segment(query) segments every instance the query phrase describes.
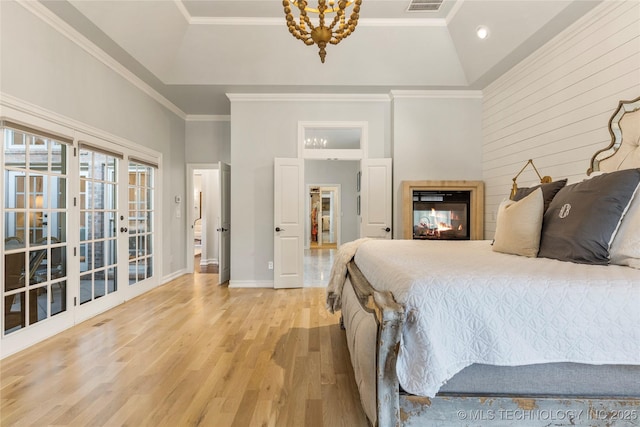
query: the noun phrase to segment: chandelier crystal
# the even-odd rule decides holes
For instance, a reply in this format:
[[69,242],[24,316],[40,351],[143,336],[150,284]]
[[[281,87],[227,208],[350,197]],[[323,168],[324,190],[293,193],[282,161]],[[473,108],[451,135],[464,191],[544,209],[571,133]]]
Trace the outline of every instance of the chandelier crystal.
[[[358,22],[360,7],[362,0],[318,0],[317,8],[308,7],[308,0],[282,0],[288,28],[292,35],[309,46],[314,44],[318,45],[321,62],[325,62],[327,44],[335,45],[355,31]],[[318,14],[317,25],[313,23],[309,17],[309,13]],[[346,21],[346,11],[348,7],[353,7],[350,17]],[[299,18],[294,17],[292,8],[299,9]]]
[[311,138],[306,138],[304,142],[305,142],[305,148],[316,149],[322,149],[326,148],[328,141],[328,140],[324,138],[320,138],[315,137]]

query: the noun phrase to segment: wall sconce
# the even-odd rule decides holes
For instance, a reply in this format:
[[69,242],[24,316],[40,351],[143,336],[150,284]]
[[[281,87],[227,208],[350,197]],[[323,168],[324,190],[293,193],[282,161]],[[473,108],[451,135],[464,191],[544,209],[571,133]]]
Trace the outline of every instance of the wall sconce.
[[535,166],[532,159],[529,159],[527,162],[512,180],[513,182],[510,197],[512,200],[515,195],[518,189],[516,180],[525,169],[529,165],[531,165],[536,173],[539,179],[541,184],[548,183],[552,182],[552,178],[549,176],[541,176],[539,172]]

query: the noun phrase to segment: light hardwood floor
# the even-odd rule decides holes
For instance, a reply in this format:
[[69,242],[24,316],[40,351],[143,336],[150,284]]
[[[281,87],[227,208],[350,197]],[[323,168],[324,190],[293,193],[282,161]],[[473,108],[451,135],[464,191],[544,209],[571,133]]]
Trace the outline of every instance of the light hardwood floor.
[[218,426],[367,426],[360,404],[343,332],[339,326],[339,316],[328,313],[324,307],[324,288],[312,288],[295,290],[233,289],[216,285],[217,274],[197,274],[184,276],[2,361],[0,370],[1,426]]

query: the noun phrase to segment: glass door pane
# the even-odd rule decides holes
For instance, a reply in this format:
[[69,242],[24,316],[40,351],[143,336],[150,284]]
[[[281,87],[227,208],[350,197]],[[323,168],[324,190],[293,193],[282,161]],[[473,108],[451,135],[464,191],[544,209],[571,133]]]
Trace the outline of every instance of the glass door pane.
[[154,168],[130,160],[128,172],[128,195],[129,217],[128,229],[129,235],[128,253],[129,259],[129,284],[133,285],[152,277],[154,273],[153,266],[154,255],[152,248],[154,210],[153,206],[154,190]]
[[120,160],[116,157],[101,152],[97,152],[82,146],[79,151],[80,167],[80,280],[79,301],[80,305],[93,301],[118,290],[117,273],[117,194],[118,190],[117,175],[117,170]]
[[68,148],[66,144],[33,134],[4,127],[3,132],[4,183],[4,284],[0,290],[5,309],[3,318],[2,333],[8,335],[67,311],[67,198]]

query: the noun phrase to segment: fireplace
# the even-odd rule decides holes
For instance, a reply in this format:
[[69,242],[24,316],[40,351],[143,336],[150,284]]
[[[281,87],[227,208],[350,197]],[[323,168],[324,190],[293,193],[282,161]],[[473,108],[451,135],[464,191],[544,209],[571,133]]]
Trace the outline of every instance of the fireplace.
[[402,211],[404,233],[402,238],[421,240],[474,240],[483,239],[484,221],[484,185],[482,181],[402,181],[402,196],[403,200]]
[[419,240],[470,240],[470,191],[445,191],[413,190],[413,229],[412,238]]

